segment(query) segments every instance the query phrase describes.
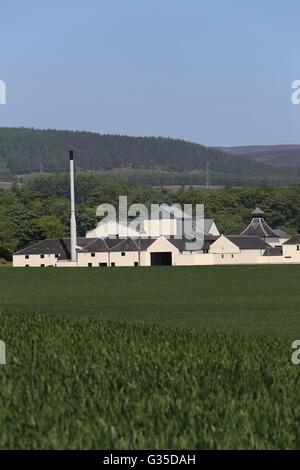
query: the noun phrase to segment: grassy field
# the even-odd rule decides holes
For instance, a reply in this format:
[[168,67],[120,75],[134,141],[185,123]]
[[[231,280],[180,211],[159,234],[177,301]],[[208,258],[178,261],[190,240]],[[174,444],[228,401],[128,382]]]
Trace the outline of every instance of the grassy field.
[[72,269],[36,268],[0,269],[0,310],[35,312],[47,314],[74,314],[82,316],[92,315],[100,319],[115,319],[157,323],[173,326],[188,326],[226,330],[269,333],[300,337],[300,265],[292,266],[248,266],[186,267],[119,268],[115,269],[88,268]]
[[161,449],[190,448],[300,449],[299,368],[291,363],[291,340],[300,339],[300,301],[299,294],[300,266],[224,267],[199,268],[59,269],[0,269],[0,338],[6,342],[8,363],[0,368],[0,448],[46,449]]

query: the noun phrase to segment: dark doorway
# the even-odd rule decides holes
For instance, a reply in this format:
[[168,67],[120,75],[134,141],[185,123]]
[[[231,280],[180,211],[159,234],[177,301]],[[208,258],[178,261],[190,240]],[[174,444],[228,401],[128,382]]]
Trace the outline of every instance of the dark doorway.
[[172,253],[170,252],[154,252],[156,253],[151,253],[151,266],[167,265],[170,266],[172,265]]

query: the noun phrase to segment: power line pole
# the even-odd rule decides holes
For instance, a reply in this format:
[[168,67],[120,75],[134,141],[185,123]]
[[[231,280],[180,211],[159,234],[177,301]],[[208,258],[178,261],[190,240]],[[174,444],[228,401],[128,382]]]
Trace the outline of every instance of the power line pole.
[[207,159],[206,164],[206,190],[208,190],[210,186],[210,172],[209,163]]

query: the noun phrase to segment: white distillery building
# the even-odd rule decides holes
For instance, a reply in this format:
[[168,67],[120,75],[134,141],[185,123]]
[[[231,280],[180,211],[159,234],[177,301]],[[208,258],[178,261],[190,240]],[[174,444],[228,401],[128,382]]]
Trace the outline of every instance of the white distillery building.
[[109,220],[104,219],[100,221],[96,228],[86,233],[86,238],[104,238],[108,237],[123,238],[157,237],[164,236],[177,236],[184,231],[184,225],[188,226],[193,233],[204,233],[215,236],[219,236],[220,234],[213,219],[205,219],[200,221],[196,218],[185,213],[179,208],[175,206],[170,206],[163,204],[158,209],[151,212],[151,218],[136,219],[127,221]]
[[161,206],[156,214],[151,214],[151,218],[140,221],[134,225],[109,221],[101,224],[94,230],[88,232],[84,238],[77,238],[76,229],[74,184],[73,151],[70,156],[71,205],[70,238],[46,239],[13,254],[13,267],[122,267],[170,265],[168,266],[196,266],[228,264],[253,264],[300,263],[300,235],[290,237],[284,232],[280,230],[274,230],[265,222],[263,213],[258,207],[254,212],[250,223],[241,234],[225,236],[220,233],[213,219],[205,219],[202,223],[191,217],[189,221],[191,230],[194,235],[194,241],[180,237],[182,224],[186,219],[186,215],[178,208],[166,206]]
[[214,233],[217,229],[216,224],[210,219],[205,221],[204,244],[199,237],[187,251],[187,243],[191,241],[184,238],[178,239],[173,233],[169,236],[165,233],[155,238],[145,236],[120,238],[85,237],[76,239],[76,257],[72,261],[71,244],[71,238],[47,239],[19,251],[13,255],[13,267],[45,267],[49,266],[62,267],[97,267],[150,266],[161,265],[184,266],[234,264],[263,264],[286,263],[300,263],[300,234],[290,237],[282,231],[271,230],[260,213],[259,219],[255,210],[253,219],[245,231],[238,235],[211,234],[209,231],[210,227]]

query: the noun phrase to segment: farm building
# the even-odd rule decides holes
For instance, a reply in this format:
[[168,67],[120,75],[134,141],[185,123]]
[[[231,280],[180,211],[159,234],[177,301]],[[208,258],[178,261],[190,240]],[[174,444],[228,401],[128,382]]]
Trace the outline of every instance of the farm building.
[[[187,250],[187,244],[189,240],[166,234],[153,238],[145,236],[120,238],[116,237],[112,238],[108,237],[76,238],[76,259],[72,261],[71,252],[71,238],[50,239],[44,240],[15,253],[13,257],[13,267],[45,267],[49,266],[62,267],[101,267],[171,265],[176,266],[201,265],[238,264],[287,263],[300,263],[300,235],[288,238],[281,232],[278,237],[267,237],[257,234],[247,235],[243,234],[226,236],[222,235],[213,235],[205,230],[204,239],[195,240],[191,248]],[[260,226],[254,221],[252,227],[260,231]],[[206,228],[212,225],[211,221],[206,223]]]
[[108,220],[101,220],[96,228],[86,233],[86,238],[98,238],[113,237],[124,238],[131,237],[135,238],[144,237],[175,236],[180,234],[183,228],[183,221],[188,225],[195,234],[198,231],[214,236],[219,236],[220,234],[216,225],[213,219],[203,219],[203,228],[195,216],[190,217],[180,209],[174,206],[161,205],[158,210],[151,213],[151,218],[144,218],[141,220],[124,221]]
[[[241,234],[225,236],[220,233],[213,219],[200,220],[193,217],[189,217],[178,207],[162,205],[151,217],[128,223],[108,220],[101,223],[94,230],[87,232],[86,237],[77,238],[76,230],[74,184],[73,152],[70,153],[71,209],[70,238],[48,239],[42,241],[17,252],[13,256],[13,267],[106,267],[171,265],[178,266],[236,264],[296,263],[300,263],[300,234],[290,238],[285,232],[271,229],[264,219],[264,214],[258,207],[252,212],[253,217],[250,223]],[[190,232],[185,230],[185,237],[181,236],[182,230],[182,225],[187,219]]]

